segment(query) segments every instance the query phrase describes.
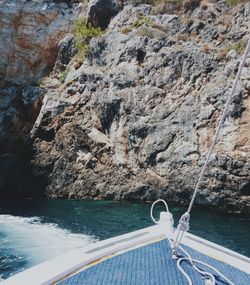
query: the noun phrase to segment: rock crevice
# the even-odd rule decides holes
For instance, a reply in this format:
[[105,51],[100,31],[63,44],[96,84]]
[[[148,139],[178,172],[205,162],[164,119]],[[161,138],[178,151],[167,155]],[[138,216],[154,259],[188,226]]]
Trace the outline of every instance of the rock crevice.
[[[99,13],[98,19],[89,12],[89,18],[96,25],[104,29],[103,34],[91,40],[86,57],[80,64],[75,64],[71,58],[77,51],[72,35],[63,40],[54,72],[44,84],[44,97],[41,110],[32,131],[33,155],[31,163],[33,174],[47,183],[46,194],[49,198],[104,199],[122,199],[150,201],[159,197],[180,205],[186,205],[194,188],[238,67],[242,52],[249,34],[250,13],[249,2],[230,9],[225,0],[221,1],[197,1],[197,5],[191,7],[185,6],[183,11],[177,15],[171,10],[158,10],[150,5],[124,5],[123,9],[114,8],[113,12],[107,16]],[[250,214],[249,182],[250,178],[249,144],[250,57],[244,68],[238,89],[203,181],[196,202],[200,206],[213,207],[233,213]],[[96,7],[104,1],[90,1],[90,7]],[[58,72],[67,71],[62,81]],[[116,1],[109,1],[110,5],[115,5]]]

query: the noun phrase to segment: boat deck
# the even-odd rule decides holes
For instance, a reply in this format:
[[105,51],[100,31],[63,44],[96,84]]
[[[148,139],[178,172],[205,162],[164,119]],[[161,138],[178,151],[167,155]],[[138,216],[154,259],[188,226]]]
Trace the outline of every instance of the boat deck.
[[[97,242],[86,247],[79,248],[65,254],[56,258],[33,267],[17,274],[0,283],[3,285],[21,285],[25,284],[40,285],[124,285],[182,285],[189,283],[178,269],[176,263],[172,258],[171,250],[167,238],[169,235],[166,231],[166,227],[164,223],[160,224],[106,240]],[[196,236],[189,233],[185,233],[182,241],[183,246],[192,257],[209,264],[217,269],[236,285],[250,285],[250,258],[247,257],[216,244]],[[198,273],[192,269],[190,265],[182,263],[184,269],[191,277],[193,281],[193,285],[205,284]],[[228,283],[218,279],[216,285],[225,285]]]
[[[148,285],[186,285],[187,281],[180,271],[178,269],[176,265],[176,261],[172,259],[171,249],[166,239],[165,239],[123,253],[118,255],[111,256],[104,260],[100,260],[69,277],[64,280],[57,283],[59,285],[81,285],[85,284],[92,285],[131,285],[135,284]],[[233,282],[238,285],[250,285],[250,275],[232,266],[203,254],[187,246],[183,246],[193,258],[205,262],[214,267],[222,273]],[[191,266],[184,262],[182,266],[192,279],[194,285],[204,285],[204,281],[201,277]],[[224,281],[219,279],[216,279],[218,285],[224,285],[229,284]],[[203,266],[200,266],[201,269],[208,269]]]

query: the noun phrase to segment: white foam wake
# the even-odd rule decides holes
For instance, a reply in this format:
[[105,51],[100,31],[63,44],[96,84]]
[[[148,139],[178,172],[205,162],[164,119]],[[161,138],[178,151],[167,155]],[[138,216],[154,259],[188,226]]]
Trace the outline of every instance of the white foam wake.
[[42,223],[40,218],[36,217],[29,218],[6,215],[0,215],[0,232],[1,236],[0,245],[0,251],[8,249],[14,252],[18,255],[26,256],[31,266],[58,256],[63,254],[73,249],[87,245],[95,241],[94,237],[82,234],[74,234],[64,229],[59,228],[56,224]]

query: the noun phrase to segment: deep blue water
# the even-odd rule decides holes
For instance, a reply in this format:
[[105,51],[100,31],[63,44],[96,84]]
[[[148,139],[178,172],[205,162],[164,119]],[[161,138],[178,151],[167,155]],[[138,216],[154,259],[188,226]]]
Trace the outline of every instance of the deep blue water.
[[[45,200],[6,200],[0,202],[0,277],[4,279],[13,274],[24,269],[57,256],[75,248],[92,243],[97,240],[101,240],[152,225],[152,222],[149,215],[150,208],[150,204],[143,204],[123,202],[101,201]],[[245,255],[250,256],[250,243],[249,239],[250,233],[249,221],[245,219],[236,218],[201,209],[196,209],[192,212],[190,232],[229,248]],[[176,221],[176,223],[185,209],[180,208],[170,207]],[[156,209],[156,215],[161,210],[160,207]]]

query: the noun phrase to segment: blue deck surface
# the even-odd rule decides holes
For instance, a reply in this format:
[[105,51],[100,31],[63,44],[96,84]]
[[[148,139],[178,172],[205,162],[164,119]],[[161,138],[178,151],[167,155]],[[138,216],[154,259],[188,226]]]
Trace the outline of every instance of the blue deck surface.
[[[163,240],[125,253],[106,260],[82,271],[72,276],[65,280],[58,283],[60,285],[186,285],[187,283],[186,279],[177,268],[176,261],[172,259],[171,250],[167,241]],[[215,267],[220,271],[236,285],[250,285],[250,275],[239,270],[231,266],[202,254],[188,247],[184,248],[191,254],[192,258],[205,262]],[[183,267],[185,270],[192,278],[194,285],[204,285],[204,280],[201,279],[199,274],[188,265],[183,263]],[[217,285],[224,285],[229,284],[221,280],[217,280]]]

